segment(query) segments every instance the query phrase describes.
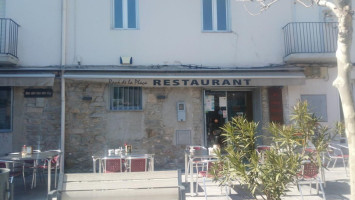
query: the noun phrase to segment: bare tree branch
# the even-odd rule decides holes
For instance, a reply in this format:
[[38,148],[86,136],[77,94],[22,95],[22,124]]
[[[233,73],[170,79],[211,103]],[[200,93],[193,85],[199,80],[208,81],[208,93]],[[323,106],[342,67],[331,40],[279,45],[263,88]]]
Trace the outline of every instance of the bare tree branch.
[[261,9],[258,13],[253,13],[250,11],[249,10],[244,2],[243,6],[246,12],[248,12],[249,15],[256,16],[262,13]]
[[314,5],[314,1],[310,1],[312,2],[308,5],[304,2],[301,0],[297,0],[297,2],[308,8]]
[[339,10],[338,10],[336,5],[333,3],[326,0],[315,0],[316,3],[320,6],[326,7],[330,9],[338,18],[339,16]]
[[259,12],[255,13],[251,12],[247,7],[245,3],[246,2],[252,2],[255,0],[237,0],[235,1],[244,2],[243,6],[246,11],[249,14],[253,16],[259,15],[260,14],[264,11],[268,9],[271,5],[279,1],[280,0],[272,0],[271,2],[267,2],[267,0],[256,0],[255,3],[259,4],[260,8],[259,7]]

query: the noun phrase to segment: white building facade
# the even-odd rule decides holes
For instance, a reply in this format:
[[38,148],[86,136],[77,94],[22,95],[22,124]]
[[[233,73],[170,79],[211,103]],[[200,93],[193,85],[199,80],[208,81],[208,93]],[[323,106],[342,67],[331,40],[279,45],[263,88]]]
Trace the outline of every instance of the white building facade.
[[[91,169],[91,155],[130,143],[137,152],[155,153],[157,169],[183,167],[183,152],[186,145],[195,144],[208,146],[222,141],[219,128],[234,116],[245,115],[247,119],[260,122],[260,135],[268,134],[262,129],[271,121],[288,123],[292,108],[299,100],[308,100],[312,111],[321,118],[321,122],[330,126],[342,119],[339,96],[332,83],[336,76],[335,54],[337,27],[335,20],[326,9],[317,6],[306,8],[294,2],[280,1],[261,14],[254,16],[250,14],[259,12],[257,5],[251,2],[224,0],[56,0],[49,1],[42,0],[0,0],[0,17],[3,17],[2,36],[0,76],[1,107],[0,118],[0,154],[17,151],[25,144],[43,149],[60,148],[65,151],[66,169],[84,171]],[[351,57],[355,60],[355,50]],[[268,143],[265,139],[259,143]]]

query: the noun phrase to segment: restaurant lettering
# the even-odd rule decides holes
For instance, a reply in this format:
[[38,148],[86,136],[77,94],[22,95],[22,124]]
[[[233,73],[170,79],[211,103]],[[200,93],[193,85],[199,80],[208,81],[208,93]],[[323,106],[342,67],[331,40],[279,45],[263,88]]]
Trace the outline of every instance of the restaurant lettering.
[[131,78],[133,79],[109,79],[109,84],[114,85],[128,86],[151,87],[199,87],[212,86],[216,87],[221,86],[249,86],[253,83],[251,79],[149,79],[151,78],[143,79],[137,79]]
[[193,79],[185,79],[177,80],[179,79],[174,80],[166,79],[162,80],[154,79],[153,82],[153,86],[238,86],[249,85],[251,80],[252,79],[221,79],[223,80],[215,79],[197,79],[199,80]]
[[143,86],[148,84],[147,82],[140,79],[129,79],[117,80],[113,81],[112,79],[109,79],[109,84],[122,85],[128,85]]

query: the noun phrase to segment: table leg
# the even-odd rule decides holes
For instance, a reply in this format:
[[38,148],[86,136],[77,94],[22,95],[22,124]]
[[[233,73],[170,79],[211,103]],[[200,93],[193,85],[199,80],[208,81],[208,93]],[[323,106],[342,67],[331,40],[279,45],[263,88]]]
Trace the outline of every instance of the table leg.
[[188,172],[188,157],[186,153],[185,155],[185,184],[187,182]]
[[194,189],[193,173],[193,162],[191,158],[189,159],[190,173],[190,192],[191,196],[195,196]]
[[152,157],[151,160],[152,161],[151,166],[151,171],[154,171],[154,157]]
[[93,173],[96,173],[96,159],[93,158]]
[[102,171],[102,169],[100,168],[102,168],[101,164],[102,166],[102,159],[99,159],[99,173],[103,172]]
[[51,166],[52,158],[48,160],[48,184],[47,182],[48,188],[48,193],[46,194],[49,194],[51,189]]

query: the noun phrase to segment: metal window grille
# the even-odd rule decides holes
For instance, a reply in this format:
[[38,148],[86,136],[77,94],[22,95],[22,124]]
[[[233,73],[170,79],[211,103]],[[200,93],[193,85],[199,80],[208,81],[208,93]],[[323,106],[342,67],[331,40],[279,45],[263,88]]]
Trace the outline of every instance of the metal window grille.
[[191,135],[191,130],[176,130],[175,137],[176,138],[175,143],[177,145],[190,145],[192,144],[191,141],[192,140]]
[[129,87],[113,86],[111,90],[111,110],[142,110],[142,88],[140,87]]

